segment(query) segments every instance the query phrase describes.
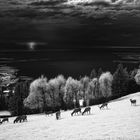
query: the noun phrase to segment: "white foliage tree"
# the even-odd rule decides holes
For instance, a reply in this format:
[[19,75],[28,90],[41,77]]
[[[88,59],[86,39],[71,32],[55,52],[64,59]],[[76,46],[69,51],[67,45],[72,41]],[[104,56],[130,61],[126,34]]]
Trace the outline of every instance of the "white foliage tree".
[[47,91],[48,97],[47,95],[47,100],[49,99],[52,101],[48,103],[50,103],[49,106],[52,107],[50,106],[54,107],[59,106],[59,95],[58,82],[56,78],[52,79],[50,79],[47,86]]
[[25,99],[24,104],[26,106],[33,109],[34,107],[34,109],[38,108],[42,111],[45,110],[46,102],[46,96],[45,98],[46,94],[47,78],[43,76],[41,76],[41,77],[33,81],[30,85],[30,91],[29,96]]
[[59,106],[60,108],[64,94],[65,81],[66,83],[64,76],[62,75],[60,75],[56,77],[57,78],[51,79],[49,81],[47,87],[47,92],[48,94],[47,99],[50,99],[51,101],[51,106],[53,107],[57,107]]
[[89,102],[88,93],[88,88],[90,80],[91,79],[87,76],[84,76],[86,77],[81,78],[80,82],[81,84],[81,88],[83,95],[84,103],[85,101],[88,106]]
[[63,75],[58,75],[56,79],[57,79],[58,83],[59,99],[60,98],[61,107],[64,107],[64,98],[65,88],[66,80]]
[[107,73],[103,73],[100,77],[99,79],[100,89],[101,93],[103,97],[108,97],[112,95],[112,94],[111,90],[112,91],[111,87],[112,85],[113,77],[111,73],[109,72],[105,72]]
[[91,99],[95,99],[97,94],[96,92],[98,91],[96,91],[98,79],[96,78],[94,78],[89,82],[87,90],[87,96],[86,94],[87,97],[85,98]]
[[82,87],[81,86],[83,93],[83,97],[85,101],[86,99],[87,90],[89,85],[90,80],[89,77],[85,76],[86,77],[81,78],[80,82]]
[[71,77],[69,77],[66,82],[65,88],[65,92],[64,99],[66,103],[67,104],[68,104],[72,105],[74,100],[77,102],[78,102],[78,94],[81,86],[79,81],[74,79]]
[[64,77],[62,76],[64,75],[60,75],[55,78],[51,79],[47,82],[47,78],[43,77],[43,76],[33,81],[30,86],[30,93],[26,100],[25,98],[24,104],[30,108],[39,108],[45,111],[46,109],[46,107],[50,107],[54,109],[56,107],[60,107],[64,94],[64,92],[65,82],[66,82]]
[[137,84],[140,85],[140,71],[138,71],[134,78]]

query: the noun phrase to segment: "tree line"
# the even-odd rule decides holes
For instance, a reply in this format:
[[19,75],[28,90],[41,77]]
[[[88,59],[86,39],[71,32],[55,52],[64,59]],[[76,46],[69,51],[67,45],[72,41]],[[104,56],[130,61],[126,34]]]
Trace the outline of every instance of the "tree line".
[[104,102],[132,93],[136,92],[140,90],[140,71],[139,69],[135,69],[131,71],[128,72],[127,68],[124,68],[122,64],[119,64],[116,70],[112,75],[111,72],[104,72],[100,68],[97,73],[95,69],[92,70],[90,76],[88,76],[80,77],[79,79],[75,79],[71,77],[66,78],[62,75],[58,75],[57,77],[51,79],[47,79],[47,77],[43,76],[40,77],[34,80],[30,83],[26,82],[27,81],[22,82],[22,81],[17,83],[15,87],[15,92],[9,97],[8,104],[8,108],[12,113],[14,115],[37,113],[43,112],[46,111],[58,111],[56,110],[61,109],[66,110],[81,106],[79,104],[79,100],[83,99],[83,105],[86,106],[98,104]]

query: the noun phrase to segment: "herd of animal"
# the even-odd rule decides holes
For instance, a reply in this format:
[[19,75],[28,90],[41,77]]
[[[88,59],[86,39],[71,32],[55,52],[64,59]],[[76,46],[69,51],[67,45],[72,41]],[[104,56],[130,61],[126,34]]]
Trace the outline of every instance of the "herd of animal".
[[[72,111],[71,116],[81,114],[83,115],[87,113],[88,114],[92,113],[89,111],[91,111],[91,107],[86,107],[82,113],[80,106],[79,108],[76,108]],[[107,110],[108,108],[108,102],[106,102],[102,104],[100,105],[102,106],[98,106],[100,110],[105,108],[105,106]],[[56,113],[56,119],[58,120],[60,118],[61,112],[59,111],[57,112]],[[134,99],[130,99],[131,105],[136,105],[136,100]]]
[[[71,116],[81,114],[83,115],[87,113],[88,114],[92,113],[89,111],[91,111],[91,107],[86,107],[82,113],[80,106],[79,108],[76,108],[72,111]],[[98,106],[100,110],[105,108],[108,109],[108,102],[106,102],[104,103],[99,106]],[[130,99],[131,105],[136,105],[136,100],[134,99]],[[56,119],[58,120],[59,119],[61,114],[60,115],[60,111],[56,112]]]
[[[13,122],[14,123],[16,123],[21,122],[19,123],[27,121],[27,116],[25,115],[20,115],[22,116],[17,116]],[[9,122],[9,118],[7,116],[5,119],[4,117],[1,121],[0,119],[0,124],[4,123],[5,122]]]
[[[82,113],[83,116],[85,113],[90,114],[91,108],[92,107],[86,107],[83,112],[81,112],[81,108],[78,108],[74,109],[72,113],[71,114],[72,117],[75,113],[75,115],[79,113]],[[100,106],[98,107],[101,109],[105,108],[104,107],[108,108],[108,103],[106,102],[104,103]]]
[[[85,108],[83,112],[82,112],[80,107],[78,108],[76,108],[72,111],[71,116],[76,115],[80,114],[79,113],[83,115],[87,113],[88,114],[92,113],[91,112],[91,106],[90,108],[89,106]],[[20,115],[22,116],[17,116],[13,122],[14,123],[16,123],[21,122],[19,123],[27,121],[27,116],[25,115]],[[105,107],[108,108],[108,103],[106,102],[102,104],[100,105],[102,106],[97,106],[101,109],[104,109]],[[57,121],[58,120],[61,118],[61,114],[60,110],[55,113]],[[0,124],[4,123],[5,122],[9,122],[9,118],[7,117],[5,118],[1,119],[3,120],[0,119]],[[137,106],[136,105],[136,99],[130,99],[130,101],[131,105]],[[53,115],[53,112],[51,111],[49,111],[47,112],[44,113],[48,116],[51,115]]]
[[86,107],[83,112],[81,112],[81,108],[78,108],[74,109],[72,113],[71,114],[72,117],[75,113],[75,115],[79,113],[82,113],[83,116],[85,113],[90,114],[91,107]]

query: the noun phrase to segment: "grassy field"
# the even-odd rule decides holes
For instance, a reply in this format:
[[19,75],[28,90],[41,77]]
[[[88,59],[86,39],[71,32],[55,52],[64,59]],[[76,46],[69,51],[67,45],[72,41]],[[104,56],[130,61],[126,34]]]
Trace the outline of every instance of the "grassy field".
[[[73,116],[73,117],[70,115],[72,111],[68,111],[64,112],[62,111],[60,120],[56,120],[55,115],[51,116],[47,116],[43,114],[35,115],[29,115],[28,118],[28,122],[20,123],[13,124],[13,121],[16,117],[10,118],[9,123],[5,123],[0,126],[0,140],[33,140],[31,139],[40,140],[47,140],[45,139],[52,140],[98,140],[139,140],[140,138],[140,123],[139,119],[140,113],[140,93],[135,93],[113,101],[109,103],[108,108],[109,109],[104,109],[100,110],[98,106],[92,106],[91,109],[91,114],[89,115],[83,115],[83,117],[80,113],[78,116]],[[136,99],[137,101],[137,105],[135,106],[131,106],[129,99],[131,98]],[[82,108],[82,112],[83,110],[85,108]]]

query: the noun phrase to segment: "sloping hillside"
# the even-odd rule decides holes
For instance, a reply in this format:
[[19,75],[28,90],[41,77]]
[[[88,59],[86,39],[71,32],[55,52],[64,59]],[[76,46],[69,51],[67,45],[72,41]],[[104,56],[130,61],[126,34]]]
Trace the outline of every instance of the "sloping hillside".
[[[91,109],[91,114],[82,116],[80,113],[80,115],[71,117],[71,111],[62,112],[61,115],[61,119],[57,121],[55,118],[55,115],[49,117],[44,115],[45,114],[36,115],[32,115],[28,116],[28,122],[22,123],[13,124],[13,120],[16,118],[10,118],[10,122],[0,125],[0,140],[34,140],[89,140],[94,140],[98,139],[103,140],[107,139],[108,140],[139,140],[140,138],[140,120],[139,122],[140,114],[140,93],[135,93],[110,102],[108,106],[108,109],[104,109],[100,110],[97,106],[92,106]],[[135,106],[131,106],[129,99],[131,98],[137,100],[137,105]],[[84,107],[82,110],[83,111]]]

